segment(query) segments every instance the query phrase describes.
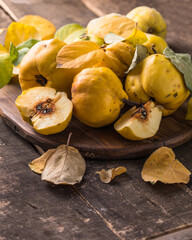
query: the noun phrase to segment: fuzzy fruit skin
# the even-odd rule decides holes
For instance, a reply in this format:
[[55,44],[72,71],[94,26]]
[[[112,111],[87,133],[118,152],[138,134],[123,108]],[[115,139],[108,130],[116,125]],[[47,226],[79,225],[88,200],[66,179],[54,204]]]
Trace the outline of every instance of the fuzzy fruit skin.
[[123,37],[126,38],[130,35],[132,31],[135,26],[135,22],[133,20],[129,19],[125,16],[119,14],[113,13],[106,15],[105,16],[93,19],[88,23],[87,28],[87,35],[93,35],[99,37],[103,39],[105,36],[107,34],[111,32],[115,34]]
[[[22,61],[20,65],[19,76],[19,80],[22,90],[26,90],[33,87],[39,86],[43,86],[55,88],[58,91],[65,91],[70,97],[70,92],[73,78],[75,74],[71,71],[64,69],[56,68],[57,65],[56,60],[56,56],[58,52],[62,47],[66,45],[65,43],[57,39],[48,40],[42,41],[34,45],[25,56]],[[37,81],[37,75],[42,75],[47,81],[45,85],[43,85]]]
[[136,109],[136,107],[131,108],[130,110],[122,115],[114,125],[115,130],[125,138],[129,140],[141,140],[149,138],[155,135],[157,132],[159,128],[162,117],[162,113],[160,109],[154,105],[155,104],[151,101],[150,101],[145,104],[143,109],[146,111],[146,118],[142,118],[142,114],[138,113],[134,114],[138,109]]
[[102,46],[104,43],[103,39],[100,38],[93,35],[87,36],[89,35],[84,35],[86,36],[81,36],[75,39],[74,42],[81,41],[91,41],[96,43],[100,46]]
[[122,84],[120,80],[110,69],[103,67],[97,68],[89,68],[85,69],[75,76],[72,86],[72,101],[74,108],[74,114],[80,121],[89,126],[94,127],[100,127],[108,125],[115,121],[119,115],[120,109],[124,106],[122,99],[124,98],[128,99],[127,95],[123,89]]
[[106,67],[110,69],[122,80],[124,80],[125,76],[125,73],[129,67],[132,61],[134,55],[135,49],[129,44],[127,44],[123,42],[117,42],[109,45],[105,48],[105,54],[103,60],[98,64],[94,67]]
[[163,116],[167,116],[177,110],[184,102],[189,95],[189,91],[186,86],[182,75],[171,62],[170,60],[163,55],[159,54],[154,54],[149,56],[139,63],[134,69],[130,71],[126,78],[125,85],[125,90],[131,100],[138,102],[145,102],[151,98],[155,99],[156,104],[163,105]]
[[162,16],[161,15],[156,9],[145,6],[141,6],[136,8],[135,8],[129,12],[126,16],[131,19],[138,23],[138,27],[141,31],[159,36],[165,39],[166,35],[167,28],[166,23]]
[[147,47],[148,51],[149,56],[150,55],[158,53],[163,54],[164,49],[168,46],[165,40],[162,38],[158,36],[151,34],[147,34],[146,32],[147,38],[148,36],[148,41],[142,45],[146,47]]

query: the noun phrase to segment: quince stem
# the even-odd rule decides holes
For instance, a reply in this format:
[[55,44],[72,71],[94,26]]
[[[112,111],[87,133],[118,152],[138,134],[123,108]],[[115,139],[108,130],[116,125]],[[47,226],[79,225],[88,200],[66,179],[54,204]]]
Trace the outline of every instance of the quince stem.
[[141,105],[141,103],[133,102],[135,101],[128,100],[124,98],[123,97],[122,101],[129,106],[133,106],[140,107]]

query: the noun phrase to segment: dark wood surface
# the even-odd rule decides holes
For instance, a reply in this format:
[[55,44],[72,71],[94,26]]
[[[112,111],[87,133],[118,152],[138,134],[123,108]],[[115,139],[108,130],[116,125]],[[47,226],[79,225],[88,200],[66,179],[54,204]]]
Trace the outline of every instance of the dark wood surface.
[[189,126],[190,122],[184,119],[186,112],[186,105],[184,105],[173,115],[162,119],[160,127],[156,135],[152,138],[140,141],[130,141],[120,136],[114,129],[113,124],[109,126],[101,128],[92,128],[82,124],[79,120],[74,117],[67,128],[62,133],[47,136],[36,133],[31,125],[30,125],[23,120],[15,104],[16,98],[20,95],[21,91],[19,85],[15,83],[11,83],[0,90],[0,112],[9,126],[20,135],[30,142],[39,146],[45,150],[56,147],[62,144],[66,144],[70,131],[73,135],[70,144],[75,147],[81,152],[83,156],[91,158],[104,160],[105,159],[115,160],[136,158],[148,155],[156,149],[162,146],[175,147],[180,145],[190,140],[192,136],[192,128]]
[[[87,161],[87,170],[83,182],[73,187],[67,186],[60,186],[56,187],[40,180],[39,176],[30,171],[27,164],[38,156],[33,146],[15,133],[0,119],[0,227],[0,239],[33,239],[57,239],[84,239],[109,239],[113,240],[120,239],[130,239],[141,240],[154,239],[158,240],[179,239],[192,240],[192,182],[186,185],[178,184],[171,185],[157,184],[153,186],[143,181],[140,174],[146,158],[114,161],[105,161],[91,160]],[[27,13],[39,14],[52,20],[58,27],[67,22],[77,21],[86,24],[95,14],[79,1],[41,1],[27,1],[34,4],[18,4],[5,1],[18,18]],[[144,0],[141,5],[147,4],[157,8],[161,7],[161,11],[168,23],[176,29],[180,22],[185,23],[182,27],[182,31],[176,32],[169,30],[172,35],[171,41],[178,46],[180,51],[191,52],[191,46],[182,42],[191,43],[192,35],[192,29],[189,16],[191,7],[190,1],[184,1],[172,0],[168,2],[163,0],[155,1]],[[104,168],[116,167],[121,165],[127,167],[127,173],[117,178],[110,184],[102,184],[95,172]],[[99,8],[101,12],[110,12],[117,8],[124,13],[142,2],[136,1],[111,1],[105,0]],[[192,172],[192,166],[191,157],[192,141],[188,142],[174,149],[177,158]],[[11,18],[5,14],[5,10],[0,9],[0,27],[6,27]],[[88,1],[93,10],[94,4],[102,2]],[[169,12],[175,12],[175,21]],[[184,33],[188,32],[187,39]]]

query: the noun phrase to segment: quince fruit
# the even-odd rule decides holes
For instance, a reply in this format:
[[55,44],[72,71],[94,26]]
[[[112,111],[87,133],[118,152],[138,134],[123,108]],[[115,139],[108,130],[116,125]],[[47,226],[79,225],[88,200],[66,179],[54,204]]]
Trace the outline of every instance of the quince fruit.
[[136,22],[130,19],[125,16],[119,14],[113,13],[97,18],[90,21],[87,26],[87,34],[89,35],[93,35],[101,38],[104,39],[105,35],[107,35],[109,33],[113,33],[120,36],[124,38],[126,38],[131,34],[135,27]]
[[162,38],[158,36],[151,34],[147,34],[146,32],[146,35],[148,39],[149,40],[142,45],[146,47],[147,47],[148,51],[149,56],[150,55],[158,53],[163,54],[164,49],[168,46],[165,40]]
[[104,49],[105,54],[101,62],[95,66],[98,67],[106,67],[110,69],[122,80],[124,79],[125,75],[125,73],[129,67],[132,61],[134,55],[135,49],[129,44],[127,44],[123,42],[116,42],[109,45],[105,48]]
[[23,91],[21,95],[17,98],[15,103],[21,114],[24,120],[33,125],[34,129],[39,133],[46,135],[57,133],[63,131],[68,125],[71,119],[73,106],[71,101],[67,97],[66,93],[62,92],[56,92],[56,90],[52,88],[46,87],[36,87]]
[[183,76],[171,62],[170,60],[163,55],[159,54],[154,54],[149,56],[142,61],[133,69],[129,72],[126,78],[125,85],[125,90],[129,96],[130,100],[138,102],[147,102],[151,98],[158,104],[162,106],[163,116],[169,115],[178,109],[184,102],[189,95],[189,91],[186,86]]
[[100,127],[108,125],[115,121],[119,115],[120,111],[124,104],[122,100],[125,98],[128,99],[127,95],[123,89],[122,83],[118,77],[109,69],[105,67],[101,67],[95,68],[94,67],[85,69],[75,76],[73,81],[72,88],[72,100],[74,108],[74,114],[80,121],[89,126],[94,127]]
[[84,34],[83,34],[78,37],[74,40],[74,42],[81,41],[91,41],[96,43],[100,46],[102,46],[104,43],[103,39],[95,36],[93,35],[87,35],[86,33]]
[[120,134],[127,139],[132,140],[140,140],[152,137],[153,136],[157,133],[162,118],[162,114],[161,110],[157,107],[155,105],[152,101],[149,101],[145,104],[140,106],[139,108],[133,107],[127,112],[123,114],[120,118],[114,125],[115,130]]
[[130,11],[126,16],[130,19],[135,20],[133,21],[138,22],[138,27],[141,31],[159,36],[165,39],[166,35],[167,28],[166,23],[162,16],[161,15],[156,9],[145,6],[139,6],[141,7],[137,7]]
[[73,78],[75,74],[73,71],[68,70],[64,69],[60,69],[56,68],[57,65],[56,60],[56,56],[58,52],[62,47],[66,45],[65,43],[57,39],[48,40],[42,41],[34,45],[24,57],[20,65],[19,80],[22,90],[26,90],[29,88],[37,86],[43,86],[55,88],[58,91],[64,91],[70,96],[71,87]]

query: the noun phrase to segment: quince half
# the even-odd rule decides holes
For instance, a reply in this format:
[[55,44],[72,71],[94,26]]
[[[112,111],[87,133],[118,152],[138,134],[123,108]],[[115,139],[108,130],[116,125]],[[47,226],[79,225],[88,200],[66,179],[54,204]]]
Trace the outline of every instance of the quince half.
[[108,125],[115,121],[119,115],[120,111],[124,104],[122,100],[125,98],[128,99],[127,95],[123,89],[123,86],[119,78],[115,75],[113,71],[105,67],[101,67],[95,68],[94,67],[85,69],[75,76],[73,81],[72,88],[72,100],[74,108],[74,114],[80,121],[89,126],[94,127],[100,127]]
[[162,113],[161,110],[151,101],[149,101],[145,104],[140,106],[139,108],[133,107],[127,112],[123,114],[120,118],[114,125],[115,130],[120,134],[127,139],[132,140],[140,140],[152,137],[156,134],[159,128],[162,117]]
[[58,52],[62,47],[66,45],[65,43],[57,39],[52,39],[50,40],[46,40],[36,43],[29,51],[24,57],[20,65],[19,76],[19,80],[22,90],[26,90],[33,87],[38,86],[43,86],[55,88],[58,91],[64,91],[70,96],[71,87],[73,78],[75,74],[74,72],[69,70],[56,68],[57,65],[56,60],[56,56]]
[[142,61],[133,69],[129,72],[126,78],[125,85],[125,90],[129,96],[130,100],[138,102],[147,102],[150,98],[154,99],[155,103],[162,106],[163,116],[167,116],[177,110],[184,102],[190,93],[185,84],[184,77],[171,62],[171,61],[161,54],[154,54],[149,56]]
[[165,39],[166,35],[167,28],[166,23],[163,17],[162,16],[156,9],[145,6],[139,6],[130,11],[126,16],[130,19],[131,19],[138,23],[138,27],[141,31],[159,36]]
[[71,101],[67,97],[66,93],[62,92],[56,92],[56,90],[52,88],[46,87],[36,87],[23,91],[22,93],[16,100],[16,105],[20,112],[24,120],[33,125],[34,129],[39,133],[46,135],[57,133],[63,131],[68,125],[71,119],[72,115],[73,105]]

